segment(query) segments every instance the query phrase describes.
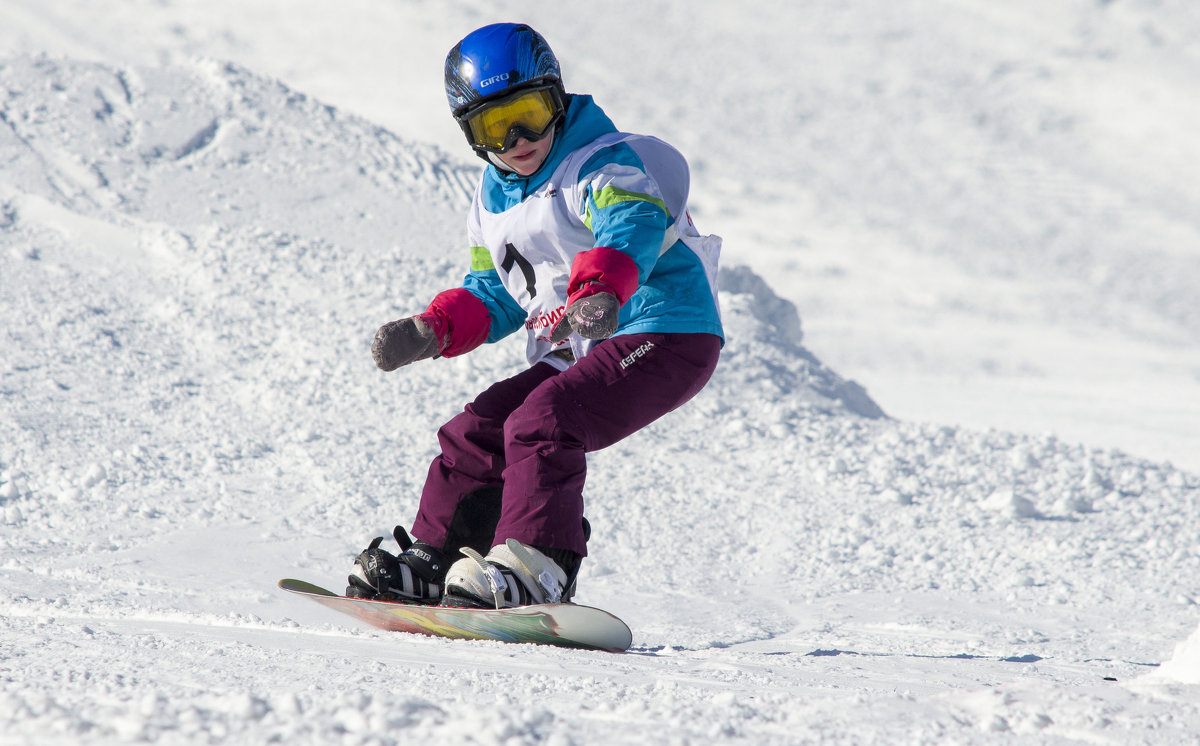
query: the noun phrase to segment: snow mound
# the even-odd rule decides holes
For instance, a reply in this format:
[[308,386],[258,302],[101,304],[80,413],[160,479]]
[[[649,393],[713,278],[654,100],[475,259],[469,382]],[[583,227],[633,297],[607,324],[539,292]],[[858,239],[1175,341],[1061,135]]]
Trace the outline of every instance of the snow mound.
[[763,278],[744,265],[722,266],[718,279],[728,343],[723,351],[723,362],[714,384],[733,398],[738,396],[734,391],[756,391],[756,405],[780,417],[777,407],[786,402],[829,413],[848,413],[870,418],[885,417],[884,412],[856,382],[845,379],[824,365],[801,344],[803,335],[800,317],[795,305],[777,295]]
[[[218,225],[227,230],[298,233],[338,243],[382,250],[378,236],[403,234],[405,228],[427,228],[467,203],[477,173],[430,146],[405,142],[385,130],[234,65],[210,60],[159,68],[116,68],[100,64],[40,56],[15,58],[0,62],[8,93],[0,112],[7,126],[0,129],[7,214],[29,232],[60,233],[69,245],[133,252],[153,241],[153,228],[184,230],[195,244],[197,229]],[[159,255],[188,248],[187,240],[156,247]],[[352,190],[354,199],[338,199],[343,190]]]
[[1165,684],[1173,683],[1191,685],[1200,685],[1200,626],[1186,639],[1177,645],[1171,657],[1162,663],[1158,669],[1139,680],[1146,683]]

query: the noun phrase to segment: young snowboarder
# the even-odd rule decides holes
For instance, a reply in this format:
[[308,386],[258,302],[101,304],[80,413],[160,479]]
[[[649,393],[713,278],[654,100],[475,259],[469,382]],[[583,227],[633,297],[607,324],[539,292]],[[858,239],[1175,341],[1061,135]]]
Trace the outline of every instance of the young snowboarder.
[[487,161],[468,218],[471,266],[462,287],[439,293],[422,313],[381,326],[371,347],[375,362],[384,372],[428,358],[456,356],[525,328],[530,368],[487,389],[438,431],[441,452],[430,467],[412,530],[415,543],[398,527],[399,557],[379,548],[378,538],[355,559],[347,596],[502,608],[570,599],[590,532],[582,512],[587,453],[608,447],[693,398],[712,376],[723,340],[715,283],[720,238],[698,234],[687,214],[688,168],[681,154],[658,139],[619,132],[590,96],[565,93],[556,57],[541,35],[525,24],[493,24],[474,31],[452,48],[445,62],[445,87],[452,113],[476,154]]

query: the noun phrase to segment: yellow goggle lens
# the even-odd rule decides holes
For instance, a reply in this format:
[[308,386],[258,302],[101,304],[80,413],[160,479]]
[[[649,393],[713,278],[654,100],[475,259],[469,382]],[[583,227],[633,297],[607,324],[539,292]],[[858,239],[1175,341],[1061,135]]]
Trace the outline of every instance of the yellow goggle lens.
[[542,89],[528,91],[513,98],[499,101],[485,106],[468,117],[467,122],[475,143],[486,148],[501,149],[505,146],[510,130],[514,127],[524,128],[533,136],[541,136],[554,118],[556,113],[553,99],[549,91]]

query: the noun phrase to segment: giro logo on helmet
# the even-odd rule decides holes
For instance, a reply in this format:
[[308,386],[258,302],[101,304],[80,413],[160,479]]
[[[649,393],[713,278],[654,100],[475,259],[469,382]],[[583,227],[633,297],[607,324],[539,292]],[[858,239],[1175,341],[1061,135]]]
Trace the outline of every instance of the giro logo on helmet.
[[510,78],[510,73],[503,73],[483,80],[479,83],[481,88],[485,88],[496,83],[506,81]]

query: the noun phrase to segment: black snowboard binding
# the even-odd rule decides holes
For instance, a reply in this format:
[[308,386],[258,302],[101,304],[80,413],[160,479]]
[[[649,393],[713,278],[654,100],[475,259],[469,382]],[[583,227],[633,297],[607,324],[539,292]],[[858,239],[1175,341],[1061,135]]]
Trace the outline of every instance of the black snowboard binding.
[[422,542],[413,542],[402,526],[396,526],[393,535],[401,550],[399,557],[379,548],[384,537],[377,537],[356,557],[352,571],[348,578],[347,597],[424,604],[437,604],[442,600],[443,582],[448,566],[442,551]]

